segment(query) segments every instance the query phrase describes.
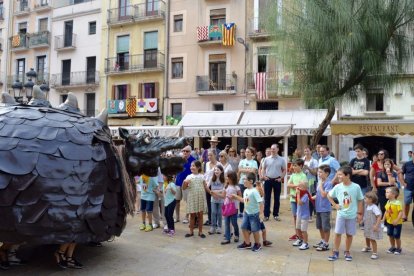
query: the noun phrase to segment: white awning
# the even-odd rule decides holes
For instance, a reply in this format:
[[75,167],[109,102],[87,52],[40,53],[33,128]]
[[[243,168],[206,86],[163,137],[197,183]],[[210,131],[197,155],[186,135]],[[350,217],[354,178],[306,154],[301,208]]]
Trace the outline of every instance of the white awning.
[[145,133],[152,137],[160,136],[161,137],[179,137],[180,135],[180,131],[181,127],[177,126],[124,126],[119,126],[115,127],[109,127],[111,132],[112,136],[119,136],[119,127],[121,127],[127,129],[130,134],[132,134],[137,135],[141,133]]
[[[313,135],[316,130],[325,117],[327,110],[321,109],[308,109],[304,110],[286,110],[264,111],[250,111],[252,110],[245,111],[243,116],[240,122],[240,125],[261,124],[292,124],[293,126],[291,135]],[[327,136],[331,134],[329,126],[325,131],[323,135]]]
[[257,122],[254,124],[242,124],[241,121],[245,112],[239,111],[217,111],[213,112],[209,111],[210,112],[187,112],[178,125],[183,127],[183,135],[193,137],[209,137],[213,136],[224,137],[265,137],[286,136],[290,136],[291,129],[292,125],[290,123],[284,124],[278,124],[277,122],[269,123]]

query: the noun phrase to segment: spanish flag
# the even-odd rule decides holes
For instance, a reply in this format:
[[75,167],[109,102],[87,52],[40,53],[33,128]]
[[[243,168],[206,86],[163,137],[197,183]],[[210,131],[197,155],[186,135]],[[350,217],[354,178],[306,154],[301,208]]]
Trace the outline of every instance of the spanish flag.
[[222,44],[225,46],[233,46],[235,42],[235,37],[236,27],[235,23],[227,23],[222,25],[222,34],[223,36],[222,40]]

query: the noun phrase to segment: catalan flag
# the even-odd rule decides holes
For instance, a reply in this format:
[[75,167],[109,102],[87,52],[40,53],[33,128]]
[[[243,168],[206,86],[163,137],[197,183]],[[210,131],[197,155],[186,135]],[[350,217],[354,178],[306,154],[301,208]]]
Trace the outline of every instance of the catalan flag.
[[136,109],[137,105],[136,98],[129,98],[127,101],[126,110],[128,114],[129,117],[132,117],[136,115]]
[[222,40],[222,44],[225,46],[233,46],[235,42],[235,37],[236,27],[235,23],[227,23],[222,25],[222,34],[223,36]]

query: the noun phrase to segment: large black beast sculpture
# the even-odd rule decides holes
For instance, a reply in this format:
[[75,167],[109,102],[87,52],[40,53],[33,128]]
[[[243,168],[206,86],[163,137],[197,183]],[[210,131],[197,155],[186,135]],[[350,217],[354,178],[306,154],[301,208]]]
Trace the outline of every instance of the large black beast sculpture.
[[0,241],[14,243],[60,244],[72,242],[80,243],[105,241],[114,236],[119,236],[125,227],[127,214],[133,212],[133,208],[135,186],[131,179],[134,175],[145,174],[155,176],[159,166],[165,173],[176,173],[183,169],[183,158],[164,160],[160,157],[162,152],[170,149],[181,148],[187,144],[186,139],[137,137],[129,135],[126,130],[120,129],[121,136],[126,139],[124,149],[114,145],[107,124],[106,115],[102,114],[96,118],[89,118],[79,112],[76,99],[70,94],[67,101],[58,108],[52,108],[38,87],[34,86],[34,99],[27,104],[18,104],[7,94],[2,94],[2,104],[0,104]]

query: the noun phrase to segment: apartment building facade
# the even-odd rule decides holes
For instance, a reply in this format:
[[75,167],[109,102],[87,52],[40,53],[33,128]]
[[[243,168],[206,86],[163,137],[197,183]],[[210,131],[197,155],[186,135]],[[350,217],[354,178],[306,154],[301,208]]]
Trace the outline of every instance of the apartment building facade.
[[[8,11],[4,10],[4,14],[8,15],[7,47],[6,68],[7,79],[5,80],[6,86],[3,90],[10,91],[13,84],[17,83],[24,84],[30,80],[38,84],[49,84],[49,70],[51,46],[51,18],[52,10],[51,1],[47,0],[21,0],[19,1],[9,1]],[[37,73],[29,77],[25,74],[31,70]],[[7,7],[3,1],[3,10]]]
[[100,89],[106,93],[101,97],[102,101],[108,108],[110,126],[130,126],[161,125],[165,86],[164,77],[165,69],[166,35],[165,31],[167,2],[155,0],[120,0],[114,1],[110,0],[103,3],[103,16],[105,24],[102,29],[102,46],[101,50],[104,55],[101,64],[101,70],[105,73]]
[[0,92],[7,92],[7,73],[6,75],[7,70],[8,50],[8,42],[9,18],[10,9],[9,5],[9,1],[0,1]]
[[94,116],[102,110],[105,106],[99,105],[100,89],[100,85],[101,77],[99,69],[102,57],[100,50],[102,37],[101,33],[102,27],[102,1],[94,0],[79,1],[67,0],[55,0],[53,3],[53,11],[51,29],[53,35],[51,46],[52,50],[50,56],[50,87],[51,89],[49,99],[52,105],[56,106],[65,101],[69,91],[76,95],[81,112],[88,116]]

